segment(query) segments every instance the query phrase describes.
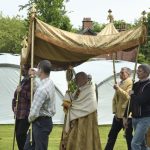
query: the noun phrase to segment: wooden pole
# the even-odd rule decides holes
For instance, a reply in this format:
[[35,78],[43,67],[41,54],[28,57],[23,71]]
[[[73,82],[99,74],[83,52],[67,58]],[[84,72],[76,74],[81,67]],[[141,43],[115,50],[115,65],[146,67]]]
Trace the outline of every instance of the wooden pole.
[[114,79],[114,83],[117,84],[116,75],[115,62],[114,54],[116,57],[116,53],[113,53],[113,71]]
[[[16,123],[17,117],[16,117],[18,109],[18,105],[19,93],[17,92],[16,104],[15,108],[16,106],[16,114],[14,116],[15,121],[14,128],[13,141],[12,150],[14,150],[15,146],[15,142],[16,130]],[[18,86],[20,86],[22,73],[22,69],[21,62],[22,54],[21,52],[20,59],[20,69],[19,82]]]
[[[116,53],[114,53],[112,54],[113,58],[113,71],[114,79],[114,83],[117,84],[116,75],[115,65]],[[112,14],[111,15],[112,11],[111,9],[108,10],[109,16],[108,14],[107,21],[108,19],[110,23],[113,23],[114,19],[113,15]],[[115,54],[115,59],[114,57]]]
[[[134,85],[135,80],[136,72],[136,70],[138,61],[138,57],[140,48],[140,45],[137,50],[136,60],[135,63],[133,75],[133,79],[132,80]],[[127,113],[128,118],[129,116],[129,111],[130,103],[130,99],[129,99]]]
[[[134,85],[135,80],[136,72],[136,70],[138,61],[138,57],[140,49],[140,44],[139,44],[136,57],[134,69],[133,78],[132,80]],[[145,24],[146,20],[146,16],[145,18],[146,12],[144,11],[140,14],[142,14],[141,21],[142,24]],[[128,119],[130,114],[129,113],[130,103],[131,99],[129,99],[127,111],[127,119]],[[124,132],[124,136],[126,136],[126,132],[125,134],[126,130],[125,128]]]
[[[32,26],[31,27],[31,68],[34,68],[34,47],[35,33],[35,19],[36,13],[35,4],[33,4],[31,11],[31,17],[30,15],[31,23]],[[33,97],[33,79],[31,76],[31,103],[32,105]],[[30,132],[30,142],[32,146],[32,124],[31,122],[29,130]]]
[[133,79],[133,84],[135,81],[136,71],[138,60],[139,53],[140,49],[140,44],[137,50],[137,52],[136,59],[134,69],[133,77],[132,81]]
[[[136,72],[136,70],[138,61],[138,57],[140,48],[140,44],[137,50],[136,58],[135,63],[133,75],[133,79],[132,80],[134,85],[135,80]],[[129,112],[130,105],[131,99],[129,99],[127,109],[127,119],[128,119],[130,115]],[[126,137],[126,127],[124,130],[124,135],[122,136]]]

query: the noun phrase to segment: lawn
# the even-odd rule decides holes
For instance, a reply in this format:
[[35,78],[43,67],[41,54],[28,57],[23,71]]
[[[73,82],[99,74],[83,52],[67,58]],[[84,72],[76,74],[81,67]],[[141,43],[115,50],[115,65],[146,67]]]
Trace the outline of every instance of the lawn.
[[[13,133],[13,129],[14,129],[13,125],[0,125],[0,150],[12,150],[12,145]],[[49,138],[49,146],[48,150],[59,150],[60,137],[61,137],[62,126],[60,125],[55,125],[51,134]],[[102,147],[103,149],[105,145],[107,140],[107,136],[110,129],[110,126],[99,126],[99,130],[101,138]],[[123,137],[123,132],[122,130],[119,134],[114,150],[127,150],[125,140]],[[15,150],[17,150],[17,146],[15,146]]]

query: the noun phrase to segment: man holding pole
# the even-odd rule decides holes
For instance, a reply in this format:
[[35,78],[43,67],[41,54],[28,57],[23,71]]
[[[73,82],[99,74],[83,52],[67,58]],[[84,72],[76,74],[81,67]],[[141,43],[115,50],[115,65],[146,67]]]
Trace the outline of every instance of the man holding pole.
[[20,84],[17,88],[14,94],[14,97],[12,101],[12,109],[14,113],[15,117],[15,134],[18,147],[19,150],[23,150],[24,145],[26,140],[27,133],[29,126],[28,117],[30,109],[30,79],[28,75],[28,71],[30,67],[29,65],[23,65],[22,70],[22,76],[24,76],[24,77]]
[[[114,85],[115,93],[113,100],[113,110],[114,116],[111,129],[108,135],[108,140],[106,145],[105,150],[113,150],[118,134],[123,127],[123,117],[125,109],[129,99],[130,99],[129,92],[132,88],[132,80],[130,79],[131,71],[129,68],[125,67],[121,69],[120,73],[120,77],[121,81],[119,85],[117,84]],[[127,143],[128,149],[129,150],[131,150],[132,131],[132,124],[131,119],[130,119],[127,130],[126,128],[125,131],[125,135]]]
[[141,64],[143,65],[139,65],[137,71],[137,76],[139,79],[139,81],[135,83],[134,83],[132,91],[130,91],[131,97],[131,99],[128,107],[126,107],[125,115],[123,116],[127,119],[124,119],[124,127],[125,125],[126,127],[128,114],[132,113],[132,122],[134,130],[134,135],[131,144],[132,150],[147,150],[148,148],[146,144],[146,139],[145,141],[146,134],[148,130],[150,127],[150,77],[149,79],[150,71],[150,66],[146,64]]
[[32,67],[29,71],[29,73],[31,77],[35,77],[37,75],[40,79],[40,81],[38,85],[36,84],[34,95],[33,102],[31,105],[30,113],[28,119],[31,124],[32,122],[32,143],[29,142],[30,137],[28,136],[27,142],[26,142],[24,150],[30,150],[28,149],[37,150],[47,150],[48,146],[48,139],[49,135],[52,130],[53,125],[52,121],[52,117],[55,113],[55,89],[54,85],[52,81],[49,77],[51,69],[51,64],[48,60],[44,60],[39,62],[38,67],[37,65],[38,70],[37,72],[32,69]]

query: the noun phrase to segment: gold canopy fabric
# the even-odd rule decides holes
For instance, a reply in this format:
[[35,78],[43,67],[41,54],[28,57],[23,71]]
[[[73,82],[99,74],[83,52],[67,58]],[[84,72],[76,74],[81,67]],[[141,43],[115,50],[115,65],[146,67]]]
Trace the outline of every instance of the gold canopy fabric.
[[103,35],[111,35],[119,33],[117,29],[115,27],[113,23],[108,23],[104,29],[98,34],[98,36]]
[[[69,65],[75,66],[89,59],[90,58],[104,54],[110,53],[123,50],[131,49],[145,42],[146,36],[146,27],[143,25],[126,31],[114,34],[108,35],[100,35],[94,36],[86,35],[82,35],[69,32],[56,28],[45,23],[36,18],[35,19],[35,31],[34,52],[34,64],[37,65],[40,60],[46,59],[51,61],[53,66],[53,70],[65,70]],[[28,63],[30,63],[31,51],[31,32],[30,34],[28,40],[28,49],[25,49],[22,53],[22,62],[23,64]],[[31,31],[31,27],[30,30]]]

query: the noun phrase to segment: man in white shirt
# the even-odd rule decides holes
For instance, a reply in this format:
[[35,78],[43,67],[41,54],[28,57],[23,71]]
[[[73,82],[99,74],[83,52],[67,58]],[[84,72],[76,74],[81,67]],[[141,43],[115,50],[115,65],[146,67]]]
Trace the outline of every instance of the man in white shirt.
[[[29,138],[28,138],[24,149],[27,150],[31,149],[34,150],[47,150],[48,146],[48,137],[50,133],[52,130],[53,125],[52,121],[52,117],[55,113],[55,89],[54,85],[52,81],[49,77],[51,69],[51,64],[48,60],[44,60],[38,63],[38,70],[37,72],[32,69],[29,70],[29,72],[30,76],[35,77],[36,74],[40,79],[40,83],[36,87],[34,95],[33,102],[31,105],[30,113],[28,119],[31,124],[32,122],[33,131],[32,133],[33,137],[32,142],[32,146],[30,146],[29,142]],[[33,147],[31,148],[28,147]]]

